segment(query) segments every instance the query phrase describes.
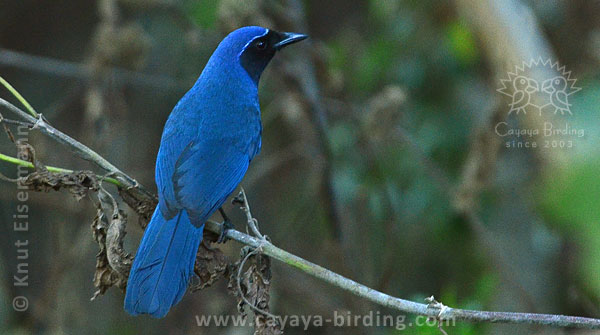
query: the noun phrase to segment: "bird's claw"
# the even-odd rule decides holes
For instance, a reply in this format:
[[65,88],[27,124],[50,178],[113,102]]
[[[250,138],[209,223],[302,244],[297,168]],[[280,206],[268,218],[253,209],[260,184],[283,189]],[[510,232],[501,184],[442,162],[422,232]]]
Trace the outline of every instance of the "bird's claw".
[[225,220],[221,225],[221,231],[217,240],[216,243],[225,243],[228,239],[227,235],[227,231],[234,228],[234,225],[229,220]]

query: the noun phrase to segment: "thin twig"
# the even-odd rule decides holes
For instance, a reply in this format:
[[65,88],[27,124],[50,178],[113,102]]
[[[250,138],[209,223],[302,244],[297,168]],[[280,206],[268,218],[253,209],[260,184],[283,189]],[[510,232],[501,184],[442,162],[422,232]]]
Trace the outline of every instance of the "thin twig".
[[37,118],[37,113],[34,109],[24,97],[8,82],[1,76],[0,77],[0,84],[1,84],[18,99],[29,112],[32,116]]
[[[34,165],[30,162],[26,161],[10,156],[0,153],[0,161],[3,161],[28,168],[35,169]],[[57,167],[49,166],[45,166],[48,171],[56,173],[73,173],[75,170],[71,170]],[[123,186],[121,182],[114,178],[103,176],[97,175],[97,179],[102,179],[116,186]],[[13,180],[18,182],[18,179]]]
[[262,241],[260,245],[249,252],[245,256],[242,260],[239,265],[236,279],[238,292],[244,303],[248,305],[252,310],[276,321],[279,320],[277,316],[265,310],[259,309],[248,301],[243,292],[241,286],[241,280],[243,268],[250,256],[262,253],[262,246],[268,243],[270,243],[265,236],[261,234],[258,228],[258,222],[252,215],[249,203],[246,196],[245,190],[242,188],[237,198],[241,197],[242,204],[241,209],[245,212],[247,219],[247,224],[250,228],[255,236],[257,237]]
[[120,170],[115,166],[90,148],[75,140],[52,126],[43,118],[41,114],[38,114],[39,118],[35,118],[4,99],[0,98],[0,106],[4,107],[18,116],[34,125],[34,128],[39,130],[60,144],[71,149],[77,155],[83,159],[91,162],[117,177],[115,179],[119,181],[119,185],[131,192],[133,196],[140,200],[146,200],[155,201],[156,196],[147,191],[135,180]]
[[265,240],[266,240],[266,237],[261,234],[258,228],[258,223],[257,221],[252,215],[246,195],[246,194],[243,188],[241,188],[241,192],[238,196],[239,198],[240,196],[243,203],[241,207],[240,207],[244,212],[246,216],[247,220],[247,224],[250,228],[253,234],[260,239]]

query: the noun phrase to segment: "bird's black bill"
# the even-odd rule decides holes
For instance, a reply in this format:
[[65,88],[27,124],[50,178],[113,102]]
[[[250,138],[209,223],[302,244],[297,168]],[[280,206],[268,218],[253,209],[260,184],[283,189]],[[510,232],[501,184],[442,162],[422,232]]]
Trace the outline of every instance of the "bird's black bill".
[[286,46],[303,40],[309,37],[307,36],[309,35],[295,33],[285,32],[283,33],[278,33],[280,40],[274,46],[275,49],[278,50]]

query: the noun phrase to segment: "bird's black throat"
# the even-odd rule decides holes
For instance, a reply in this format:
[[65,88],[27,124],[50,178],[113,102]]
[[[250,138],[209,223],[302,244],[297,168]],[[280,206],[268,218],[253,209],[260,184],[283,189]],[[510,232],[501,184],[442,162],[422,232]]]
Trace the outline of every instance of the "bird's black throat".
[[242,66],[255,83],[258,85],[259,80],[262,73],[276,52],[274,46],[279,40],[279,33],[270,30],[266,35],[257,38],[250,42],[243,51],[240,57],[240,62]]

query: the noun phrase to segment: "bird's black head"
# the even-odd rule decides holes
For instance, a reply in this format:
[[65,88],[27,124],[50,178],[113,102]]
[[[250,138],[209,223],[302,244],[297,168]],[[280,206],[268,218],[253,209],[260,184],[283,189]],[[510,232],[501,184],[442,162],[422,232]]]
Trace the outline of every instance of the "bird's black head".
[[239,61],[241,65],[251,78],[257,85],[263,71],[275,54],[278,51],[286,46],[305,39],[308,37],[307,35],[294,33],[279,32],[264,28],[258,27],[245,27],[237,30],[230,34],[238,36],[241,38],[245,38],[246,42],[239,54]]

